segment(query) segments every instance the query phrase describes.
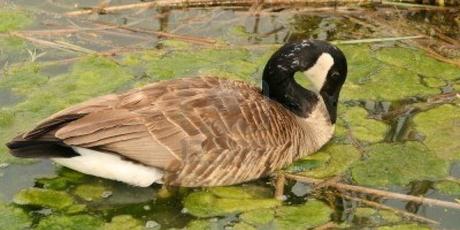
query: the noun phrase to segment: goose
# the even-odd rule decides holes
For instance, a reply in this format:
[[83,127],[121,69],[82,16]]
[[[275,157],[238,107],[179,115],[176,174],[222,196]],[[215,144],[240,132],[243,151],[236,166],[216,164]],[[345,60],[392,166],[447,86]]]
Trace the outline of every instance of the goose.
[[[120,94],[114,94],[98,97],[58,112],[45,119],[34,128],[13,138],[7,145],[11,154],[17,157],[49,158],[62,166],[90,175],[123,182],[131,185],[145,187],[158,183],[174,186],[197,187],[233,185],[266,176],[302,157],[315,152],[332,138],[336,121],[338,96],[347,74],[347,63],[344,54],[336,47],[324,41],[314,40],[302,40],[285,44],[272,55],[264,69],[262,79],[262,89],[242,81],[231,80],[208,76],[200,76],[160,81]],[[296,83],[293,75],[299,71],[303,72],[313,85],[313,89],[309,90]]]

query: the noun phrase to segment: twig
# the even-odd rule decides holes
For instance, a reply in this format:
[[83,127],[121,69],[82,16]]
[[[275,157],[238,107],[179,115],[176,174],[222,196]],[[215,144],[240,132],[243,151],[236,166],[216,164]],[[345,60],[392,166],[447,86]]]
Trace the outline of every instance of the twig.
[[[254,4],[254,0],[224,0],[220,1],[212,0],[156,0],[158,1],[129,4],[113,6],[109,6],[98,10],[105,13],[119,11],[123,10],[138,9],[143,9],[155,7],[167,7],[171,8],[190,7],[202,7],[225,6],[243,6],[250,7]],[[292,5],[300,4],[304,5],[313,4],[333,4],[334,6],[338,3],[355,4],[368,4],[374,2],[371,0],[349,0],[345,1],[329,0],[266,0],[261,4],[264,6]],[[87,9],[83,10],[73,11],[63,14],[69,16],[76,16],[94,13],[94,9]]]
[[381,1],[381,4],[384,5],[390,5],[399,7],[414,8],[421,8],[431,10],[448,10],[450,9],[442,6],[425,5],[423,4],[405,3],[401,2],[385,1]]
[[[172,33],[156,31],[140,28],[136,28],[125,26],[120,25],[115,27],[117,28],[133,32],[143,33],[152,35],[165,37],[184,41],[197,44],[206,45],[210,45],[215,44],[218,42],[216,40],[212,39],[199,37],[184,35],[172,34]],[[100,24],[108,26],[116,26],[109,23],[105,22],[101,22],[97,21],[99,22],[92,22],[95,23]]]
[[413,219],[432,224],[440,224],[437,221],[424,217],[411,213],[405,211],[390,207],[386,205],[371,201],[355,197],[350,196],[343,194],[341,194],[341,196],[349,200],[351,200],[363,203],[369,206],[379,209],[388,210],[407,217]]
[[283,200],[284,191],[284,187],[286,179],[284,175],[285,174],[280,173],[276,175],[275,182],[275,198],[279,200]]
[[[332,187],[339,189],[353,191],[363,193],[370,194],[382,197],[400,200],[406,201],[410,201],[418,203],[423,204],[434,206],[438,206],[447,208],[460,209],[460,204],[451,202],[434,199],[397,193],[381,190],[364,187],[354,185],[350,185],[341,183],[331,183],[327,186]],[[307,183],[316,184],[323,182],[323,180],[311,178],[306,177],[293,174],[286,173],[285,175],[287,179],[288,178]]]
[[334,229],[338,227],[336,223],[332,222],[328,222],[328,223],[321,225],[317,227],[313,228],[313,230],[321,230]]
[[22,38],[36,44],[58,49],[71,52],[79,52],[89,54],[93,54],[97,52],[83,47],[82,47],[72,44],[65,42],[54,42],[36,38],[28,36],[19,32],[12,32],[11,34],[18,37]]
[[362,39],[350,40],[346,40],[342,41],[338,40],[337,41],[333,41],[330,43],[337,44],[355,44],[370,43],[381,42],[392,41],[407,40],[425,38],[425,36],[423,35],[416,35],[414,36],[406,36],[396,37],[378,38]]

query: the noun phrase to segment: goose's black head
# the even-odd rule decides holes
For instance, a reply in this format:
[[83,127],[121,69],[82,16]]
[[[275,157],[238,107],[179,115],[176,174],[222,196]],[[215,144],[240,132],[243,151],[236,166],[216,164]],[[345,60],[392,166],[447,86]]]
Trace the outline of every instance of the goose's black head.
[[[293,42],[286,44],[276,51],[269,60],[264,70],[262,87],[264,95],[279,102],[297,115],[303,117],[308,117],[308,116],[318,101],[318,93],[322,97],[326,105],[332,124],[336,121],[338,97],[342,86],[345,81],[347,74],[347,63],[344,54],[336,47],[324,41],[314,40],[300,40],[302,41]],[[299,71],[303,72],[309,79],[312,82],[315,92],[307,90],[295,82],[294,74]]]

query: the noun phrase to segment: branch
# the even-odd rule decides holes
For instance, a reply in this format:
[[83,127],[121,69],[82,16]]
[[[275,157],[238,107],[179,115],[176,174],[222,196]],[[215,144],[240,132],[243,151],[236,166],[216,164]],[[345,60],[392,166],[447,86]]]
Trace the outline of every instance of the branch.
[[[223,0],[219,1],[215,0],[158,0],[156,1],[112,6],[97,8],[96,12],[105,12],[103,13],[111,12],[134,9],[147,9],[155,7],[181,8],[182,7],[205,7],[228,6],[243,6],[250,7],[254,5],[255,1],[253,0]],[[314,5],[323,4],[330,4],[336,6],[337,3],[348,4],[352,4],[352,3],[361,5],[373,3],[373,0],[344,0],[340,1],[334,0],[266,0],[261,3],[265,6],[297,5],[307,5],[316,4]],[[90,14],[96,11],[93,9],[87,9],[83,10],[80,10],[68,12],[63,15],[70,16],[76,16]]]
[[384,205],[379,203],[359,198],[350,196],[343,194],[341,194],[341,196],[349,200],[351,200],[363,203],[367,205],[378,209],[382,209],[392,211],[398,214],[420,221],[432,224],[439,224],[439,222],[433,220],[428,218],[424,217],[411,213]]
[[[460,209],[460,204],[458,203],[451,202],[428,198],[416,196],[397,193],[381,190],[364,187],[354,185],[350,185],[337,182],[338,183],[330,182],[327,187],[332,187],[336,188],[340,190],[345,190],[352,191],[374,195],[386,198],[396,199],[397,200],[410,201],[422,204],[433,206],[438,206],[447,208]],[[302,182],[314,184],[318,184],[323,182],[323,180],[311,178],[306,177],[293,174],[285,174],[286,178],[296,180]]]

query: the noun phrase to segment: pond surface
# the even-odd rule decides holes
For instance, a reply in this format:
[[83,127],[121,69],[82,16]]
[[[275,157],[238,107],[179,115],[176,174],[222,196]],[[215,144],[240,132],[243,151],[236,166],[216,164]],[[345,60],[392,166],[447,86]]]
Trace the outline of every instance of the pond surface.
[[[115,182],[84,175],[55,165],[47,160],[24,160],[11,157],[3,144],[47,116],[66,107],[99,95],[122,91],[160,80],[199,75],[210,75],[243,80],[259,85],[264,65],[275,49],[285,42],[308,38],[334,41],[344,52],[348,60],[349,74],[341,94],[335,138],[318,152],[285,169],[308,178],[331,179],[349,184],[458,203],[460,198],[460,18],[459,9],[441,10],[377,6],[364,8],[349,6],[316,11],[311,8],[286,6],[260,9],[237,6],[205,8],[136,8],[106,13],[100,10],[82,16],[63,16],[65,12],[94,7],[94,1],[75,1],[53,0],[43,1],[17,0],[0,4],[0,158],[0,229],[168,229],[175,228],[202,229],[306,229],[310,228],[447,229],[459,229],[460,210],[381,198],[367,194],[362,194],[288,180],[285,187],[286,198],[283,202],[273,199],[274,188],[270,177],[242,185],[203,189],[167,188],[157,185],[146,188],[138,188]],[[439,222],[435,224],[366,203],[349,197],[368,200]],[[144,2],[112,0],[110,6]],[[308,83],[298,75],[297,80],[308,88]]]

